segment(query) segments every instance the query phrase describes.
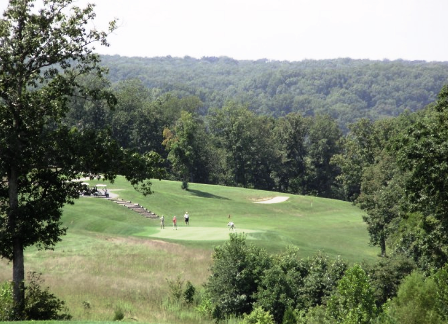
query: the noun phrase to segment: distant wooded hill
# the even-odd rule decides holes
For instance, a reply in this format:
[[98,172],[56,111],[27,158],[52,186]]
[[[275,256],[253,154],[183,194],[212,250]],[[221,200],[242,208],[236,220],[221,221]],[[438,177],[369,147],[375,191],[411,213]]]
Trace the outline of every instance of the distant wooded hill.
[[328,114],[335,119],[345,132],[348,124],[364,117],[374,120],[389,116],[396,116],[406,110],[416,111],[435,101],[443,85],[448,83],[448,62],[402,61],[379,61],[344,59],[322,60],[306,60],[297,62],[261,60],[254,61],[236,60],[226,57],[205,57],[198,59],[187,57],[181,58],[169,57],[144,58],[136,57],[102,56],[102,63],[110,69],[109,79],[114,82],[130,79],[140,79],[147,87],[155,89],[161,93],[169,92],[181,97],[193,95],[199,97],[204,105],[200,113],[206,115],[209,108],[219,108],[229,101],[246,105],[251,110],[259,114],[277,117],[293,112],[298,112],[305,116],[311,116],[317,113]]

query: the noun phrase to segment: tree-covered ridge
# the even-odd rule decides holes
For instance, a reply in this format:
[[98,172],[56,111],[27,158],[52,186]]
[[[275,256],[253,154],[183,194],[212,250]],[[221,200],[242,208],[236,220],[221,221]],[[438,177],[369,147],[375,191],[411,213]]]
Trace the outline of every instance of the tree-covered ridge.
[[322,60],[306,60],[297,62],[261,60],[254,61],[236,60],[226,57],[204,57],[200,59],[191,58],[161,57],[150,58],[111,56],[102,56],[102,63],[110,69],[109,78],[113,83],[134,78],[140,79],[145,86],[164,93],[169,92],[182,97],[192,95],[199,97],[204,104],[202,113],[206,114],[209,108],[221,107],[229,100],[246,105],[252,111],[258,114],[280,117],[292,112],[297,112],[308,117],[319,113],[328,114],[333,117],[345,132],[348,124],[352,123],[361,118],[376,120],[390,116],[397,116],[405,110],[418,111],[435,100],[442,87],[448,80],[448,62],[402,61],[379,61],[344,59]]

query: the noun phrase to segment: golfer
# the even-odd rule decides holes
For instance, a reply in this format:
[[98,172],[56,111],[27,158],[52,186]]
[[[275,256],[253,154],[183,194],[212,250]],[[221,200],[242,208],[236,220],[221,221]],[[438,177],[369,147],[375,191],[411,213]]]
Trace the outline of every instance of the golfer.
[[189,215],[187,211],[184,216],[185,224],[185,225],[189,225]]
[[175,215],[173,218],[173,230],[175,228],[177,231],[177,220]]
[[160,225],[161,229],[164,229],[164,216],[162,215],[160,219],[160,223],[161,221]]

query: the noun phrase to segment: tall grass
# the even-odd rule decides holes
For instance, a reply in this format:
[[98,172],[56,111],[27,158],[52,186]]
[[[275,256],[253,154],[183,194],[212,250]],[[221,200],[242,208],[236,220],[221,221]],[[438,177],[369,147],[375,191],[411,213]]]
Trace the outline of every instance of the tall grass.
[[[202,284],[209,274],[210,255],[208,251],[190,249],[178,244],[129,237],[111,236],[99,234],[82,236],[69,234],[65,238],[65,247],[58,247],[53,251],[32,251],[27,253],[26,264],[27,269],[42,272],[45,283],[56,296],[65,301],[74,320],[83,320],[102,321],[113,320],[116,310],[122,310],[126,319],[155,323],[199,323],[199,317],[192,308],[175,306],[180,310],[172,313],[169,298],[169,290],[165,279],[180,275],[183,279],[188,280],[200,290]],[[0,267],[1,280],[11,279],[11,266],[2,260]],[[186,317],[180,322],[178,316]]]

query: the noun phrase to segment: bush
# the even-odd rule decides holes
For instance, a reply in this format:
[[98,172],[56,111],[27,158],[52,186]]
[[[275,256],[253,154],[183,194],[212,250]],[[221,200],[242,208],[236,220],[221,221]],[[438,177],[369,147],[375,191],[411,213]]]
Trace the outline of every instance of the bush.
[[48,291],[48,287],[44,290],[41,289],[40,284],[44,282],[40,277],[40,275],[35,272],[28,272],[28,279],[29,282],[25,292],[25,308],[24,312],[25,316],[25,320],[69,320],[72,316],[66,313],[67,309],[64,301],[61,301]]
[[184,282],[181,278],[179,274],[176,278],[176,279],[171,280],[171,279],[166,278],[171,295],[175,301],[180,301],[180,299],[182,296],[183,286]]
[[4,282],[0,287],[0,321],[10,321],[14,320],[14,306],[12,292],[12,282]]
[[255,301],[254,293],[257,291],[259,282],[265,270],[269,268],[270,264],[270,259],[266,252],[262,249],[246,242],[246,236],[243,234],[236,234],[230,233],[230,240],[221,246],[215,247],[213,255],[213,263],[211,267],[211,275],[206,285],[207,293],[214,305],[212,315],[216,319],[220,319],[234,315],[238,317],[251,312]]
[[305,310],[300,311],[298,317],[297,324],[334,324],[334,321],[328,318],[326,314],[326,310],[324,306],[320,305],[317,306],[309,308],[306,312]]
[[413,271],[416,267],[413,261],[403,256],[398,255],[393,257],[382,258],[375,264],[371,266],[367,264],[364,268],[369,275],[369,281],[373,290],[377,307],[379,308],[389,300],[396,296],[398,288],[402,280]]
[[353,267],[347,270],[343,278],[339,280],[336,292],[331,297],[328,303],[327,310],[327,315],[338,323],[346,323],[367,324],[371,322],[378,314],[372,290],[366,273],[360,266],[355,264]]
[[187,281],[185,291],[184,290],[183,295],[184,301],[188,304],[192,304],[194,299],[195,289],[195,288],[190,281]]
[[249,315],[245,314],[243,316],[243,320],[240,324],[275,324],[273,317],[269,312],[270,311],[265,311],[260,307],[256,307]]
[[124,314],[123,310],[119,307],[117,308],[116,308],[114,312],[114,316],[113,320],[116,321],[120,321],[124,319]]
[[285,312],[283,316],[283,319],[282,324],[296,324],[297,322],[297,318],[296,318],[294,310],[292,308],[288,307]]
[[426,323],[427,324],[439,324],[444,322],[438,313],[438,308],[437,292],[438,288],[433,278],[425,278],[420,272],[414,272],[404,279],[398,290],[397,297],[392,300],[387,309],[387,312],[389,316],[396,320],[397,323],[416,324]]
[[445,264],[443,268],[439,269],[434,276],[434,280],[437,288],[436,298],[437,302],[437,310],[440,316],[446,321],[448,321],[448,264]]
[[199,304],[195,309],[201,316],[209,318],[212,318],[213,310],[213,305],[211,300],[205,293],[200,300]]
[[277,323],[282,323],[284,314],[288,308],[306,310],[307,308],[322,304],[327,297],[332,293],[347,267],[346,263],[340,258],[333,259],[321,252],[313,256],[306,259],[299,259],[299,248],[288,247],[287,251],[278,255],[273,258],[273,266],[265,271],[260,279],[255,306],[260,306],[271,313]]

